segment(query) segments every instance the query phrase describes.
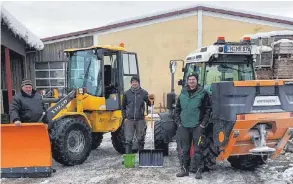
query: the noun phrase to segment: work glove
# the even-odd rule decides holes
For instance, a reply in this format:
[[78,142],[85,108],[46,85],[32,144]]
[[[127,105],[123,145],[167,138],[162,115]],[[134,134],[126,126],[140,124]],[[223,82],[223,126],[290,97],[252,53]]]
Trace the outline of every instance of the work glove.
[[206,136],[204,135],[200,135],[198,142],[199,143],[197,143],[200,148],[203,148],[206,143]]
[[154,94],[150,94],[149,93],[148,98],[151,102],[151,105],[154,105],[155,95]]

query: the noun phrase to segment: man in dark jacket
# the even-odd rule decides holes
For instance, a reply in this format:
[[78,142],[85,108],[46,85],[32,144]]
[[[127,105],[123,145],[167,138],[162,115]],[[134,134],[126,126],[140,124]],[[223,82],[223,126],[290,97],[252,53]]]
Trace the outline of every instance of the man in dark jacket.
[[197,73],[191,73],[188,77],[188,83],[187,87],[183,88],[177,102],[175,110],[176,123],[178,124],[178,129],[180,142],[180,146],[182,150],[181,165],[181,171],[175,176],[180,177],[189,176],[190,159],[190,151],[192,140],[194,144],[194,154],[193,158],[196,165],[198,169],[196,173],[196,179],[201,179],[202,175],[203,163],[201,159],[201,150],[200,146],[201,140],[201,135],[203,134],[209,120],[211,108],[210,100],[208,92],[205,90],[197,83],[198,77]]
[[148,92],[141,88],[140,85],[140,80],[138,77],[134,76],[131,79],[130,84],[131,82],[131,88],[125,92],[123,96],[122,107],[122,113],[124,121],[125,131],[124,130],[125,140],[125,150],[126,154],[128,154],[132,153],[132,143],[134,135],[135,130],[138,143],[138,149],[141,150],[143,149],[145,132],[146,124],[144,112],[145,110],[145,102],[149,106],[153,105],[150,100],[150,99],[154,99],[154,95],[148,95]]
[[[11,104],[10,105],[9,113],[10,115],[10,119],[16,126],[20,126],[22,122],[38,122],[41,117],[46,110],[41,96],[37,91],[32,88],[32,84],[31,80],[25,79],[24,79],[21,84],[21,91],[14,96]],[[41,121],[47,124],[47,120],[46,115],[45,115]]]

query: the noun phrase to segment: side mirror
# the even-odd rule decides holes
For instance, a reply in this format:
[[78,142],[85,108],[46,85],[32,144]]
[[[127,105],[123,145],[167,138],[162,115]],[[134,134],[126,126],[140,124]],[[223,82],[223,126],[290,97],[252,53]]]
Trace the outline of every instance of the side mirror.
[[177,62],[175,61],[171,61],[170,63],[170,67],[169,65],[171,73],[174,74],[176,70]]
[[102,49],[99,49],[95,52],[97,52],[97,56],[98,60],[102,60],[103,56],[103,54],[104,54]]
[[183,80],[181,78],[178,82],[178,85],[181,86],[183,85]]

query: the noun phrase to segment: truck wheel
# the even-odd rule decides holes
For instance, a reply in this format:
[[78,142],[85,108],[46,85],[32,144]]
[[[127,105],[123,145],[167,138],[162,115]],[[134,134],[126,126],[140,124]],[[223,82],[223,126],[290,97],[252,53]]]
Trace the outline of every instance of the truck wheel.
[[[111,137],[112,143],[113,146],[116,151],[122,154],[125,154],[125,144],[124,127],[124,123],[122,123],[120,127],[114,132],[111,133]],[[137,141],[135,134],[134,134],[132,151],[133,153],[137,153],[138,152]],[[146,128],[145,130],[144,139],[145,139],[146,132]]]
[[103,133],[96,132],[92,132],[92,145],[91,149],[94,150],[96,149],[101,145],[103,137]]
[[214,142],[212,137],[207,137],[206,139],[206,143],[203,147],[202,155],[204,162],[204,166],[205,170],[209,170],[213,168],[216,164],[216,159],[219,154],[218,148],[214,145]]
[[155,149],[161,149],[163,150],[163,154],[164,156],[168,156],[169,154],[169,144],[164,142],[164,134],[163,129],[161,125],[161,121],[155,121],[154,126],[154,139]]
[[59,163],[68,166],[72,166],[82,164],[88,157],[90,155],[92,142],[91,131],[83,117],[80,117],[66,117],[58,120],[54,123],[52,132],[54,132],[54,136],[51,136],[52,157]]
[[242,155],[240,156],[232,156],[227,159],[230,162],[231,166],[237,169],[246,170],[253,170],[259,166],[265,163],[267,159],[267,156],[261,157],[263,156],[257,155]]

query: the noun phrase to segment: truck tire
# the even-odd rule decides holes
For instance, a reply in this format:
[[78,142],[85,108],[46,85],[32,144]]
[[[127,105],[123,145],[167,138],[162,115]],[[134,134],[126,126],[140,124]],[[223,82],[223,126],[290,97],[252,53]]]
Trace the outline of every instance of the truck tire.
[[91,149],[94,150],[98,148],[101,144],[103,139],[103,133],[96,132],[92,132],[92,145]]
[[154,126],[154,143],[155,149],[161,149],[163,150],[163,154],[164,156],[168,156],[169,154],[169,144],[164,142],[164,134],[163,129],[161,125],[161,121],[155,121]]
[[204,162],[204,169],[207,170],[211,170],[216,164],[216,159],[219,154],[219,150],[218,149],[214,144],[213,138],[212,138],[210,134],[210,136],[206,138],[206,142],[204,146],[203,147],[202,155]]
[[[120,127],[114,132],[111,133],[111,136],[112,144],[115,150],[121,154],[125,154],[125,144],[124,127],[124,123],[122,123]],[[135,134],[134,135],[133,142],[133,146],[132,153],[137,153],[138,151],[137,142]],[[145,128],[144,138],[145,140],[146,130],[146,129]]]
[[231,166],[237,169],[244,170],[250,170],[250,171],[255,169],[259,166],[265,163],[267,159],[267,156],[261,157],[263,156],[257,155],[242,155],[240,156],[232,156],[227,159],[230,162]]
[[54,122],[53,127],[51,131],[54,135],[50,136],[51,138],[52,156],[55,161],[66,166],[70,166],[79,165],[86,161],[90,154],[92,142],[91,131],[86,122],[84,118],[79,116],[73,117],[65,117]]

